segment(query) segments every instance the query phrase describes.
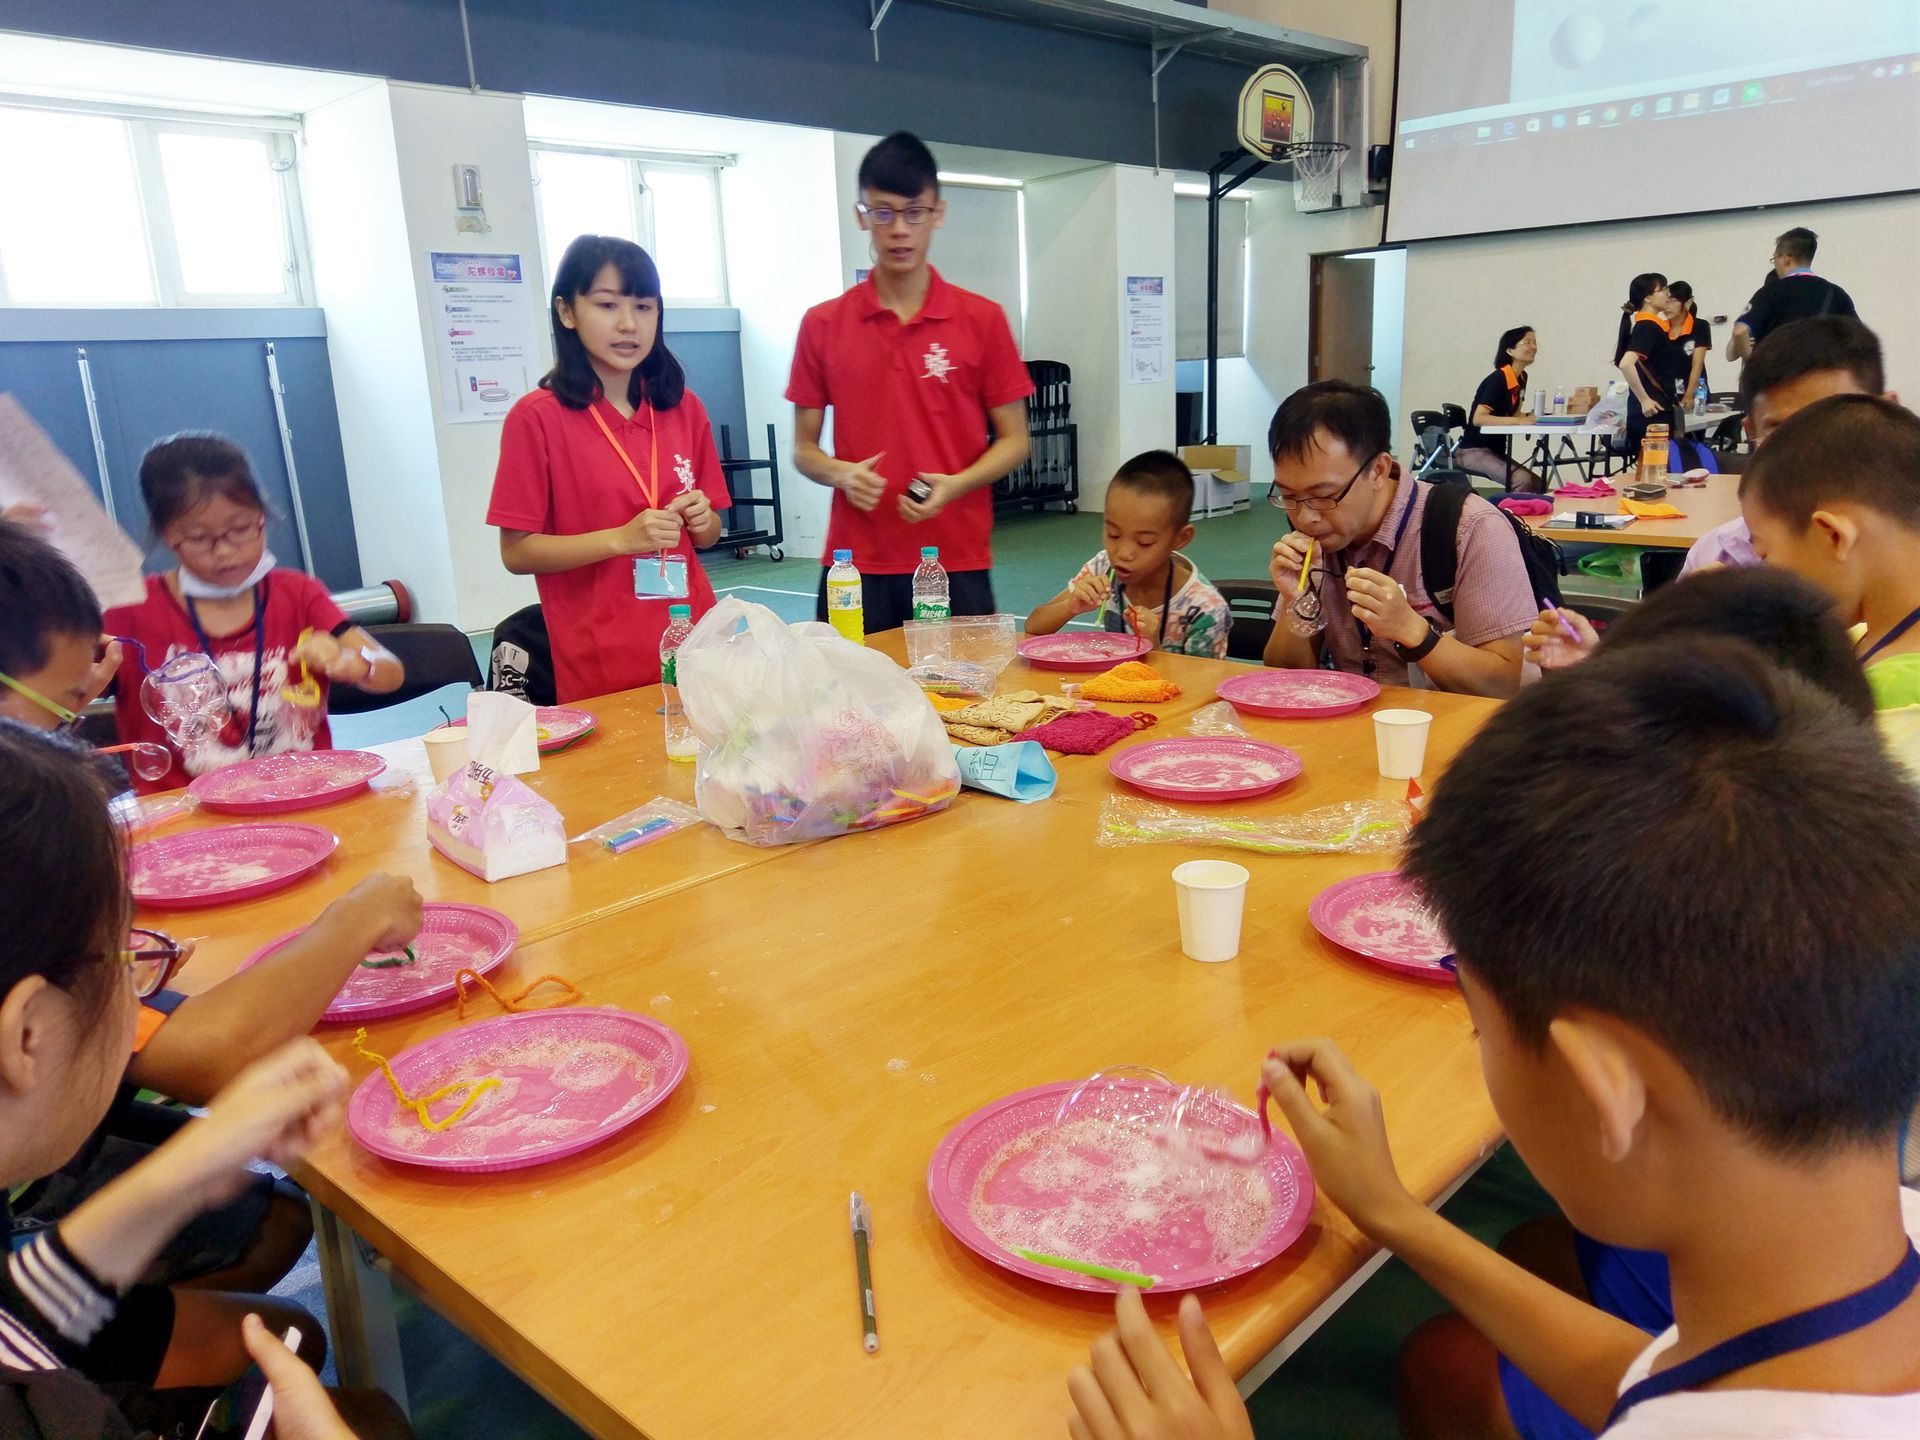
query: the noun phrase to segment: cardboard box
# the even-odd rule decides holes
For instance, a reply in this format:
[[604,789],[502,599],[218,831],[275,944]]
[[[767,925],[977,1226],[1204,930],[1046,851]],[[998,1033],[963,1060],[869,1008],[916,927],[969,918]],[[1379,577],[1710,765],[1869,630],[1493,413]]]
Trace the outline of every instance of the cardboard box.
[[1248,509],[1252,458],[1250,446],[1194,445],[1180,448],[1180,457],[1194,473],[1195,485],[1194,519]]

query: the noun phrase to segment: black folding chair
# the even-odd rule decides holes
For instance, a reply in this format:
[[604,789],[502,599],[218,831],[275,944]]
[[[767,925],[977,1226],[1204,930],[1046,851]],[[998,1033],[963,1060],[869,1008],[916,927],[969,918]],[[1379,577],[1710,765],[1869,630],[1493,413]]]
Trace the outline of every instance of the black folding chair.
[[426,695],[453,683],[479,688],[485,683],[468,636],[456,627],[445,623],[409,623],[366,626],[368,634],[401,660],[407,674],[401,687],[387,694],[373,694],[348,685],[335,685],[329,688],[329,712],[337,714],[357,714],[378,710]]
[[1266,643],[1272,631],[1274,609],[1280,592],[1268,579],[1233,579],[1215,582],[1215,587],[1227,601],[1232,618],[1228,649],[1229,658],[1260,663],[1264,657]]

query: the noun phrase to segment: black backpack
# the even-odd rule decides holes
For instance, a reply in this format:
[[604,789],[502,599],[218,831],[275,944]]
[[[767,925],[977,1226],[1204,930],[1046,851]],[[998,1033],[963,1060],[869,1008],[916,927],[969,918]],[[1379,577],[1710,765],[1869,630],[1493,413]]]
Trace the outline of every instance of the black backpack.
[[512,694],[536,706],[551,706],[557,703],[549,634],[540,605],[526,607],[503,620],[494,632],[488,689]]
[[[1454,619],[1453,600],[1458,568],[1457,534],[1466,501],[1473,493],[1468,486],[1456,484],[1430,485],[1422,522],[1421,551],[1422,580],[1429,597],[1450,623]],[[1558,607],[1562,600],[1559,577],[1567,572],[1562,550],[1552,539],[1537,533],[1508,511],[1496,510],[1514,531],[1536,600]]]

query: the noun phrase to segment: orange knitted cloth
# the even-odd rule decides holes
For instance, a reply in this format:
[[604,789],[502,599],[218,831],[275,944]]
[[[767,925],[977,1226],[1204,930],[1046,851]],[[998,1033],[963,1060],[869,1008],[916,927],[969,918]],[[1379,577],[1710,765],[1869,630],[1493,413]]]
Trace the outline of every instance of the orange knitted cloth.
[[1082,685],[1079,693],[1084,699],[1104,701],[1157,703],[1172,699],[1182,692],[1181,686],[1164,678],[1148,664],[1130,660],[1096,676]]

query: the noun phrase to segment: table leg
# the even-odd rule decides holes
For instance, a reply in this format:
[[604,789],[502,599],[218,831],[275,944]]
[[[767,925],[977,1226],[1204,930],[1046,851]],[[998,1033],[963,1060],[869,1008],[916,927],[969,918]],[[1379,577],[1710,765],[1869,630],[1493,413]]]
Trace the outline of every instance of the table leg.
[[335,1366],[342,1385],[382,1389],[406,1412],[408,1403],[392,1285],[385,1264],[346,1223],[315,1200],[311,1204]]

